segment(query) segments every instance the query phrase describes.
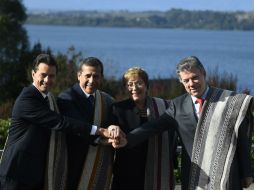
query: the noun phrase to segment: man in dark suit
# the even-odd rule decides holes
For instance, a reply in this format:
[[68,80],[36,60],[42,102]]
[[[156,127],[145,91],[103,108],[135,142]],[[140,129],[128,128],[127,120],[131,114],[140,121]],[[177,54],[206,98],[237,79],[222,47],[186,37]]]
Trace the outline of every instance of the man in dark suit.
[[43,189],[47,162],[47,157],[49,146],[51,131],[61,131],[65,133],[79,134],[85,139],[90,139],[90,134],[94,134],[110,136],[107,129],[100,128],[96,126],[93,126],[87,122],[83,122],[60,115],[49,108],[46,98],[48,94],[49,89],[55,82],[57,70],[57,64],[53,57],[47,54],[39,54],[34,61],[34,66],[32,72],[33,84],[24,88],[16,100],[13,108],[11,125],[8,132],[8,136],[1,161],[0,168],[0,174],[1,190],[39,190]]
[[[60,113],[66,116],[81,120],[88,121],[96,125],[108,126],[109,109],[114,99],[106,93],[99,90],[103,80],[103,64],[98,58],[92,57],[88,57],[80,62],[78,69],[77,76],[79,82],[75,84],[71,87],[59,94],[58,99],[58,104],[60,111]],[[80,189],[89,189],[89,184],[93,184],[93,190],[109,189],[111,179],[111,175],[113,158],[113,150],[112,146],[105,146],[99,145],[99,139],[95,136],[89,138],[89,142],[81,136],[67,135],[66,138],[68,154],[68,162],[67,189],[73,190]]]
[[[250,108],[252,101],[252,97],[244,94],[237,94],[231,91],[210,87],[205,80],[206,72],[198,58],[194,56],[183,58],[177,66],[177,73],[181,82],[186,89],[187,93],[172,100],[169,109],[158,119],[145,124],[128,134],[127,138],[129,145],[134,145],[146,139],[150,136],[174,126],[177,131],[182,143],[182,190],[193,189],[223,189],[237,190],[248,187],[252,183],[251,162],[250,152],[251,148],[250,137],[250,130],[252,123],[252,116],[250,112]],[[123,146],[127,143],[123,137],[120,144],[113,144],[114,148]],[[198,102],[201,98],[205,101],[203,104]]]

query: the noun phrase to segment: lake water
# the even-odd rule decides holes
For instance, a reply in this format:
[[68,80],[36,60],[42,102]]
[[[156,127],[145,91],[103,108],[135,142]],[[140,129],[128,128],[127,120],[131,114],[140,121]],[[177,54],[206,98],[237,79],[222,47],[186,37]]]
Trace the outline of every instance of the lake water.
[[50,47],[55,52],[59,52],[66,53],[69,47],[74,46],[77,51],[81,51],[84,56],[95,56],[102,60],[105,66],[105,75],[110,76],[121,77],[124,71],[130,67],[137,66],[144,68],[148,73],[151,78],[163,78],[175,76],[175,66],[184,57],[191,55],[197,55],[208,71],[217,68],[220,73],[226,72],[231,73],[237,76],[238,80],[237,86],[239,91],[247,88],[251,90],[252,95],[254,91],[254,32],[232,31],[185,30],[179,29],[150,29],[128,28],[100,28],[90,27],[56,26],[25,25],[28,32],[29,38],[32,45],[36,42],[40,42],[45,47]]

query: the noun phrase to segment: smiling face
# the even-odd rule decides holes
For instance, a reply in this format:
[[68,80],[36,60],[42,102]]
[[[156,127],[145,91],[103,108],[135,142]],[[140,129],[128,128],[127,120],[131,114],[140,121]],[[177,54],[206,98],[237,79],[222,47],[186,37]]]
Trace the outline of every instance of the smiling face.
[[38,66],[37,70],[32,70],[32,74],[33,82],[34,85],[40,92],[47,93],[52,86],[54,85],[56,78],[56,68],[55,66],[51,66],[44,63],[40,63]]
[[186,70],[179,72],[179,75],[181,82],[184,86],[187,92],[191,95],[198,98],[202,96],[205,91],[206,87],[206,85],[205,74],[201,72],[201,70],[197,68],[191,68],[190,70]]
[[77,75],[78,77],[79,83],[81,87],[86,93],[91,94],[95,92],[100,86],[102,82],[103,77],[101,73],[101,69],[98,67],[96,67],[85,65],[82,66],[82,71],[79,71]]
[[148,90],[147,87],[141,77],[135,76],[131,76],[126,83],[126,88],[129,94],[129,97],[137,104],[139,104],[143,106],[145,104],[145,100],[147,95]]

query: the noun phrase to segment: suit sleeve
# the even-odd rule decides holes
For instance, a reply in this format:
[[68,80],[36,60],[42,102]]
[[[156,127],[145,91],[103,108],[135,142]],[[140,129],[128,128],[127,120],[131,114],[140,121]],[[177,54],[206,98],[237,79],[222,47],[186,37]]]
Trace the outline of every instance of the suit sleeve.
[[133,146],[137,144],[142,142],[150,137],[169,129],[169,128],[178,126],[176,120],[167,113],[164,113],[157,119],[147,122],[134,130],[131,131],[127,136],[128,146]]
[[251,155],[251,141],[253,121],[253,117],[250,111],[249,111],[241,124],[239,129],[239,133],[237,145],[237,153],[239,158],[240,172],[241,177],[243,180],[243,178],[252,176],[252,172]]
[[84,120],[86,119],[82,117],[79,111],[79,110],[76,105],[75,105],[73,100],[68,96],[62,93],[58,96],[57,101],[57,103],[60,113],[65,116],[78,119],[78,117],[82,118],[82,120]]
[[39,97],[35,97],[30,95],[23,95],[16,103],[15,107],[13,111],[13,118],[21,118],[29,123],[32,123],[34,126],[47,128],[50,129],[62,131],[69,133],[79,133],[87,137],[89,137],[91,131],[91,127],[93,127],[88,123],[83,122],[67,117],[63,116],[55,112],[50,110],[46,103],[42,101]]
[[[88,115],[89,114],[83,113],[82,113],[78,105],[77,104],[79,103],[78,99],[75,100],[70,94],[64,93],[62,93],[58,96],[57,101],[58,107],[61,114],[61,115],[74,119],[80,120],[80,121],[89,123],[87,119]],[[96,139],[100,136],[98,135],[90,135],[89,138],[85,138],[88,140],[89,144],[96,145],[98,144],[94,142],[97,140]],[[85,136],[79,133],[75,133],[71,135],[77,135],[79,139],[79,137],[82,137]]]

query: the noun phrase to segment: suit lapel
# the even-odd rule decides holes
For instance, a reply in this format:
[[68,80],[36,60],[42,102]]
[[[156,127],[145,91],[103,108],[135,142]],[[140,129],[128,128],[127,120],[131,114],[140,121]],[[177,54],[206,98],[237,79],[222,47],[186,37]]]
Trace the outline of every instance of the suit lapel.
[[127,117],[131,119],[128,121],[133,121],[130,123],[130,127],[133,128],[137,128],[140,124],[140,119],[137,107],[133,107],[133,109],[129,112],[126,113],[128,114]]
[[193,124],[195,127],[195,129],[198,121],[198,120],[197,116],[195,112],[195,109],[193,104],[192,99],[190,95],[189,95],[184,99],[185,103],[184,101],[185,108],[184,106],[185,112],[188,116],[190,119],[191,123],[193,123]]
[[46,101],[39,90],[33,85],[31,85],[26,88],[30,89],[28,90],[32,92],[31,93],[35,95],[37,97],[43,102],[48,103]]
[[74,93],[75,98],[72,100],[76,101],[77,109],[79,109],[80,113],[82,113],[82,115],[86,115],[86,118],[88,114],[89,116],[89,119],[91,119],[90,117],[93,117],[90,114],[94,115],[92,114],[94,113],[89,113],[92,111],[88,109],[88,104],[89,104],[88,100],[89,101],[85,94],[82,90],[78,83],[74,85],[72,89]]
[[138,127],[140,124],[140,119],[138,114],[138,110],[133,101],[134,100],[129,99],[126,104],[128,108],[126,112],[125,112],[127,120],[128,121],[132,121],[128,123],[129,126],[127,127],[128,129],[131,128],[131,130]]

